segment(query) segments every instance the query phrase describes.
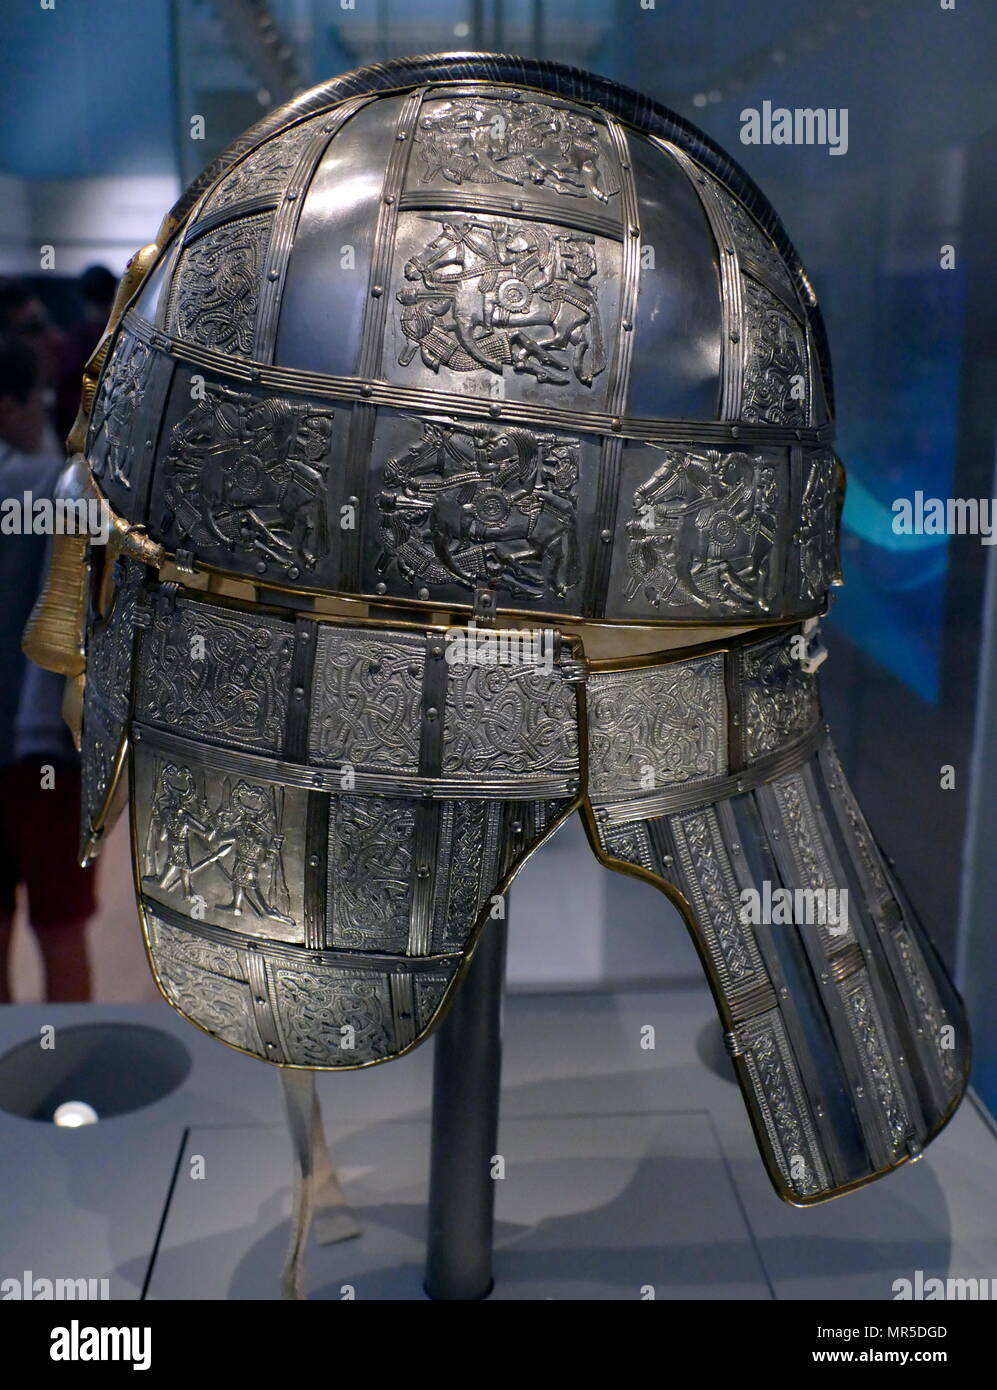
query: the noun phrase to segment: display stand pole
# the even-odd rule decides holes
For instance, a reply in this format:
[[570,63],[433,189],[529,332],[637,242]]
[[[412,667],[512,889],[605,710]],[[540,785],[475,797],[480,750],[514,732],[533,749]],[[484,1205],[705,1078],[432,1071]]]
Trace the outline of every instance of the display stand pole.
[[492,1249],[495,1185],[491,1167],[497,1146],[501,1068],[501,1013],[506,943],[506,921],[495,919],[487,922],[470,967],[436,1036],[435,1043],[427,1258],[424,1285],[428,1297],[438,1300],[473,1300],[485,1298],[492,1289]]

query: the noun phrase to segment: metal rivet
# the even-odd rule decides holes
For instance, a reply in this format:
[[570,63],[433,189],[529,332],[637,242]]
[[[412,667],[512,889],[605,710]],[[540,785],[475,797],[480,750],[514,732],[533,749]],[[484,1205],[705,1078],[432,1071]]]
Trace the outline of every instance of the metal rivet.
[[402,142],[406,140],[407,136],[405,132],[398,132],[396,137],[397,141]]
[[429,707],[426,711],[426,718],[430,721],[435,721],[439,716],[439,710],[435,707]]
[[611,428],[615,431],[622,429],[622,421],[620,417],[613,417],[611,421]]
[[315,868],[319,867],[320,861],[318,856],[313,855],[309,857],[308,862],[311,868]]
[[605,529],[600,532],[600,539],[604,542],[609,542],[612,538],[612,532]]
[[725,253],[729,255],[734,255],[734,248],[731,246],[725,246],[724,249]]
[[373,392],[373,387],[366,383],[361,389],[361,395],[366,398],[372,397]]
[[426,864],[420,864],[417,870],[417,874],[420,879],[427,879],[430,875],[430,867]]
[[632,225],[629,229],[630,236],[635,238],[640,235],[640,230],[638,226]]
[[518,821],[513,821],[510,826],[511,833],[515,835],[520,835],[523,829],[522,822]]
[[661,862],[665,865],[671,865],[673,862],[673,856],[669,855],[664,855]]
[[286,192],[286,200],[290,202],[295,201],[298,195],[297,190],[291,189]]
[[279,279],[279,272],[276,270],[271,270],[268,274],[268,279],[273,282]]
[[629,319],[624,319],[622,325],[623,331],[631,331],[633,327],[633,322]]
[[134,741],[141,741],[142,736],[141,730],[135,729],[132,735]]
[[305,690],[301,687],[296,687],[293,692],[294,697],[296,700],[300,700],[304,698]]
[[430,649],[431,656],[435,659],[441,659],[444,654],[444,650],[442,646],[436,645]]
[[145,447],[148,448],[152,447],[153,442],[151,438],[147,438],[145,441]]
[[380,284],[376,284],[371,287],[371,293],[372,297],[377,298],[381,296],[383,292],[383,288]]
[[430,596],[429,588],[423,587],[418,590],[418,598],[421,600],[428,600]]
[[489,405],[489,414],[494,418],[498,418],[501,413],[501,406],[495,404]]
[[265,998],[257,995],[255,1002],[259,1005],[264,1005],[266,1002]]
[[375,593],[382,595],[386,593],[387,587],[385,583],[379,582],[375,587]]
[[522,202],[518,200],[514,200],[511,205],[512,210],[516,212],[521,212],[523,207]]
[[267,567],[265,562],[260,561],[256,563],[255,569],[257,573],[262,574],[266,572]]
[[737,843],[733,843],[731,846],[731,852],[734,854],[741,854],[741,846]]
[[276,1050],[276,1045],[272,1042],[268,1042],[266,1045],[269,1050]]
[[739,332],[735,330],[730,333],[730,342],[736,343],[740,341],[740,336]]
[[740,430],[739,426],[735,425],[731,427],[730,432],[731,437],[735,439],[740,437]]
[[395,198],[393,194],[388,194],[384,196],[383,201],[386,205],[390,206],[394,204]]
[[288,577],[295,581],[300,575],[300,571],[298,567],[291,565],[288,570]]

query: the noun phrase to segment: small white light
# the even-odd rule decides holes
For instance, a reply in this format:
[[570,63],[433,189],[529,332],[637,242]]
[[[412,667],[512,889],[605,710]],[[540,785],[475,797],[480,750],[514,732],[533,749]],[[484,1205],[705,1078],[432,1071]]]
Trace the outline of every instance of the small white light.
[[54,1112],[53,1120],[56,1125],[63,1127],[80,1127],[85,1125],[97,1123],[99,1118],[96,1111],[87,1102],[77,1101],[69,1101],[59,1105]]
[[466,38],[470,33],[470,25],[466,22],[461,21],[455,24],[453,30],[454,36],[460,38]]
[[704,107],[707,103],[707,96],[703,93],[697,93],[692,97],[693,103],[696,107]]

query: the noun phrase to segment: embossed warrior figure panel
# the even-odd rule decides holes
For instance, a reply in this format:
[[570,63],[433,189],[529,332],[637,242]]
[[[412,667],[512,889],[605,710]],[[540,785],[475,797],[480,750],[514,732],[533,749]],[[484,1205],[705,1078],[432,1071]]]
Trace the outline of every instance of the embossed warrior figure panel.
[[600,126],[580,114],[538,102],[520,103],[495,99],[465,97],[433,104],[419,121],[417,142],[422,161],[421,181],[428,184],[441,178],[455,185],[504,183],[520,187],[543,186],[560,195],[606,204],[620,191],[605,168],[606,158],[600,142]]
[[624,593],[629,602],[639,596],[650,605],[694,605],[707,610],[716,605],[736,608],[748,602],[766,613],[773,584],[772,560],[778,529],[778,493],[774,467],[744,452],[665,450],[663,463],[634,493],[635,518],[627,524],[629,576]]
[[[142,879],[145,887],[166,894],[178,888],[195,920],[207,907],[240,918],[248,910],[259,918],[294,925],[287,911],[290,902],[282,851],[283,787],[263,787],[244,780],[225,779],[217,805],[211,806],[196,772],[183,764],[162,761],[156,775],[154,797],[142,862]],[[216,894],[201,875],[214,864],[229,887],[228,893]]]
[[578,440],[516,427],[505,428],[431,420],[422,421],[421,437],[406,450],[394,455],[385,466],[385,485],[379,496],[381,556],[377,567],[382,574],[393,564],[411,583],[455,583],[469,590],[487,583],[524,598],[565,597],[579,580],[577,524]]
[[435,372],[442,366],[457,372],[486,371],[501,375],[506,368],[535,377],[540,382],[563,386],[573,376],[586,387],[606,368],[606,358],[597,300],[595,238],[537,222],[426,217],[441,227],[440,233],[405,263],[404,276],[414,287],[397,291],[402,332],[410,341],[399,356],[400,365],[408,366],[418,354],[423,364]]
[[278,397],[259,397],[212,385],[173,429],[162,466],[165,477],[160,524],[164,532],[175,536],[178,548],[188,548],[207,559],[241,549],[284,567],[292,578],[311,570],[329,551],[327,476],[333,413]]
[[91,449],[96,475],[130,489],[131,445],[136,413],[146,389],[153,358],[151,350],[141,342],[123,335],[115,349],[109,369],[104,375],[93,408],[91,431]]

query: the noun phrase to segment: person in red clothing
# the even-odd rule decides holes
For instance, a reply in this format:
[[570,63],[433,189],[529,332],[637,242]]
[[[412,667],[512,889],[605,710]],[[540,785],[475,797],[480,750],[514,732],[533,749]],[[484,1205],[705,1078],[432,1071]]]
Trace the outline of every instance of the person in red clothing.
[[79,761],[61,714],[63,679],[28,662],[21,652],[21,635],[40,588],[48,539],[14,523],[26,492],[37,498],[51,495],[64,460],[40,452],[46,423],[38,363],[28,344],[18,335],[0,339],[0,594],[0,669],[4,674],[0,686],[0,1002],[10,1002],[9,959],[18,888],[25,891],[29,920],[42,954],[48,1001],[79,1001],[90,997],[90,976],[84,930],[95,909],[94,871],[78,867],[80,779]]

